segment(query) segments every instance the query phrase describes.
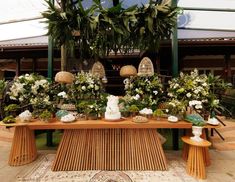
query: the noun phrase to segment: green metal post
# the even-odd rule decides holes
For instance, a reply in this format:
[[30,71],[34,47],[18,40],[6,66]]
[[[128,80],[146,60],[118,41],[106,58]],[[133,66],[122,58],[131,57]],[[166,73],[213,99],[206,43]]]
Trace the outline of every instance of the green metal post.
[[[48,69],[47,76],[50,81],[52,80],[53,76],[53,51],[54,53],[53,48],[53,39],[51,35],[49,35],[48,40]],[[50,3],[51,1],[54,5],[54,0],[50,0]]]
[[48,42],[48,69],[47,76],[50,81],[52,80],[53,76],[53,40],[51,36],[52,35],[49,35]]
[[[51,35],[49,35],[48,40],[48,67],[47,76],[50,81],[52,81],[53,77],[53,51],[54,53],[53,48],[53,39]],[[52,131],[48,130],[47,131],[47,146],[53,146],[53,135]],[[54,4],[54,0],[50,0],[53,4]]]
[[[175,77],[178,75],[178,41],[177,28],[177,24],[173,27],[172,38],[172,76]],[[173,149],[176,150],[180,149],[179,148],[179,129],[173,129],[172,134]],[[177,7],[177,0],[172,0],[172,7]]]
[[[177,28],[177,24],[173,27],[172,38],[172,76],[175,77],[178,75],[178,39]],[[177,0],[172,0],[172,7],[177,7]]]

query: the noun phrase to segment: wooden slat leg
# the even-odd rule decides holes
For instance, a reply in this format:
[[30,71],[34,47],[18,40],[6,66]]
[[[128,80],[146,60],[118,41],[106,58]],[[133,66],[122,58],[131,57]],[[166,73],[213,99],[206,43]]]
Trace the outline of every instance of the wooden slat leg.
[[162,148],[158,134],[155,129],[80,129],[75,129],[73,130],[65,130],[52,167],[53,171],[82,170],[167,170],[166,158]]
[[18,126],[14,128],[16,129],[15,130],[12,145],[8,163],[11,166],[18,166],[30,163],[36,159],[37,157],[37,153],[35,139],[33,132],[33,131],[28,129],[27,126]]

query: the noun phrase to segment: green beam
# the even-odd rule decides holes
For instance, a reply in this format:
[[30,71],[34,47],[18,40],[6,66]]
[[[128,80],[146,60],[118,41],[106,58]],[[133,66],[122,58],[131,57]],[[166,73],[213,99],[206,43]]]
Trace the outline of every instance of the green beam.
[[[172,76],[175,77],[178,75],[178,39],[177,28],[177,24],[173,27],[172,34]],[[172,7],[177,7],[177,0],[172,0]]]
[[[51,35],[49,35],[48,40],[48,69],[47,76],[50,81],[52,81],[53,77],[53,51],[54,53],[53,48],[53,39]],[[54,5],[54,0],[50,0],[51,1]]]

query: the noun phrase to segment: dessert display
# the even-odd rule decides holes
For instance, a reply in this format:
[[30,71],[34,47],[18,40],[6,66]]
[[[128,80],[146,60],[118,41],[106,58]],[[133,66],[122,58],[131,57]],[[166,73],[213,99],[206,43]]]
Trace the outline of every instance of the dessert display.
[[111,95],[107,97],[108,99],[108,100],[105,113],[105,119],[108,120],[119,120],[121,117],[121,111],[120,113],[118,105],[119,101],[119,98],[116,96]]

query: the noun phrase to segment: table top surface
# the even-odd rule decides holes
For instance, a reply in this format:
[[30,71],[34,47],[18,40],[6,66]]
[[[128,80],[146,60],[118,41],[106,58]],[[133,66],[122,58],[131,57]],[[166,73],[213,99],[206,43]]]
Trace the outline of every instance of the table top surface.
[[[132,118],[126,118],[116,121],[108,121],[103,119],[99,120],[78,120],[74,122],[66,123],[64,123],[55,118],[54,118],[50,120],[52,121],[46,122],[36,119],[34,119],[30,122],[26,123],[22,123],[18,122],[14,124],[5,124],[1,122],[0,125],[9,126],[26,126],[30,129],[36,130],[41,129],[98,129],[119,128],[125,128],[129,129],[134,128],[138,129],[145,128],[157,128],[163,128],[188,129],[192,128],[192,123],[185,121],[171,122],[166,119],[168,118],[161,118],[160,120],[154,119],[149,119],[149,121],[145,123],[136,123],[132,121]],[[216,128],[221,126],[218,126],[206,125],[205,128]]]
[[204,139],[200,142],[194,141],[192,139],[191,140],[189,136],[184,136],[180,139],[184,140],[182,141],[190,145],[194,146],[203,147],[207,147],[211,146],[211,142],[208,141]]

